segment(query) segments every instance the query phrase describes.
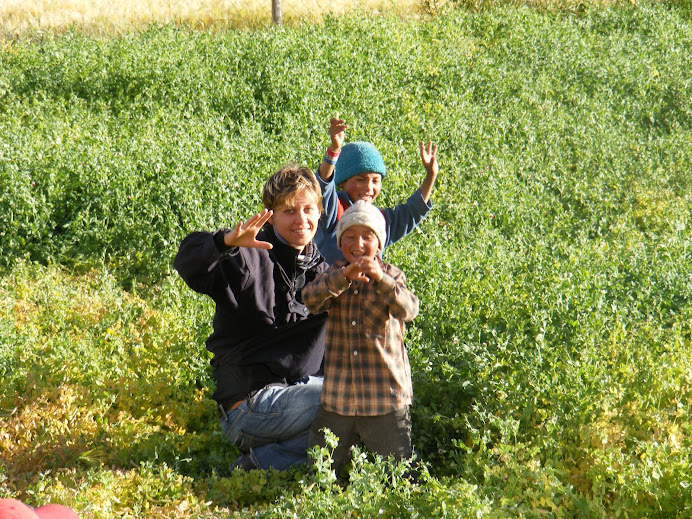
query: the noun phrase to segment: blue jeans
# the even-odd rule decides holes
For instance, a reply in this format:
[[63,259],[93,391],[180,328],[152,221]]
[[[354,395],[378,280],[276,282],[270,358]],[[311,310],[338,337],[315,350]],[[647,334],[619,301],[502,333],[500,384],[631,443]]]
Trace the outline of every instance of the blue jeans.
[[294,464],[307,462],[308,437],[311,425],[319,407],[323,379],[319,377],[309,377],[307,382],[288,386],[268,386],[260,390],[234,410],[227,412],[226,417],[220,420],[222,429],[227,438],[244,453],[248,453],[256,466],[262,469],[274,468],[278,470],[283,470]]

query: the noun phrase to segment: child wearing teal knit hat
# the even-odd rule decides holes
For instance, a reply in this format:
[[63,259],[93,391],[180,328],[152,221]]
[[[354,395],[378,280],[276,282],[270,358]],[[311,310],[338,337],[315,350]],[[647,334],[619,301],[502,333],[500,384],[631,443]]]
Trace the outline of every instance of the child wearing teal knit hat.
[[[344,144],[345,131],[348,127],[343,119],[333,118],[330,122],[330,136],[331,142],[318,169],[318,178],[322,191],[324,211],[320,220],[315,241],[321,253],[330,264],[344,257],[336,244],[336,225],[344,210],[360,199],[373,204],[381,191],[382,181],[386,174],[386,169],[383,158],[377,149],[369,142],[357,141]],[[403,203],[393,208],[381,209],[387,225],[387,240],[383,248],[399,240],[411,232],[432,207],[430,197],[439,169],[437,158],[437,146],[428,141],[427,146],[420,142],[420,154],[426,175],[420,187]]]
[[338,186],[356,175],[366,172],[378,173],[383,179],[386,174],[386,168],[383,160],[379,152],[371,143],[365,142],[352,142],[343,146],[334,169],[335,184]]

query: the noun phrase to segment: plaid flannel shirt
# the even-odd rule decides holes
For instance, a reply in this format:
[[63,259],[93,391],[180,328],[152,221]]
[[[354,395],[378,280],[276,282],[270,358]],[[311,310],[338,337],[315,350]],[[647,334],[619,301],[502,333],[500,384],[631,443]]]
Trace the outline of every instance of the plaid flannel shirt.
[[322,406],[329,411],[348,416],[377,416],[386,414],[412,404],[411,370],[403,339],[404,323],[413,320],[418,313],[419,305],[417,297],[406,288],[404,273],[395,266],[381,262],[385,277],[378,283],[349,282],[342,270],[347,263],[341,259],[303,288],[303,301],[313,314],[329,310],[325,351],[325,375],[321,397]]

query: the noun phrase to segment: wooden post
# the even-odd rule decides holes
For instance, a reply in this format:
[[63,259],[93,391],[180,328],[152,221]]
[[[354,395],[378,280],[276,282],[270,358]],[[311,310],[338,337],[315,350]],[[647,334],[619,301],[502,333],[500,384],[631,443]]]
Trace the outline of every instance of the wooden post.
[[273,21],[275,25],[281,25],[282,23],[281,0],[272,0],[272,15]]

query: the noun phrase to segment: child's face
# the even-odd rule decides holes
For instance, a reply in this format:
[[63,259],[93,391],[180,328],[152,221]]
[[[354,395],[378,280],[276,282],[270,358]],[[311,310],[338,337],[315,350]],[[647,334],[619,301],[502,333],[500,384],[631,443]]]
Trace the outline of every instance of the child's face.
[[344,192],[346,192],[352,202],[363,200],[370,203],[374,202],[381,190],[382,176],[378,173],[366,172],[354,176],[341,183],[340,186]]
[[361,225],[353,225],[345,230],[341,235],[340,248],[346,260],[350,263],[356,262],[365,257],[373,260],[380,251],[379,241],[375,232],[367,226]]
[[313,238],[316,232],[320,215],[318,204],[314,197],[310,196],[306,193],[299,193],[296,197],[279,207],[273,208],[273,214],[269,221],[278,235],[291,246],[297,249],[302,250]]

